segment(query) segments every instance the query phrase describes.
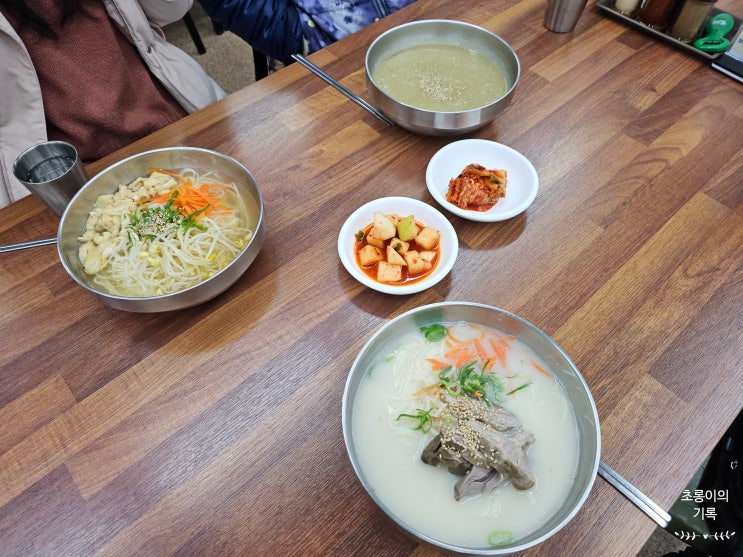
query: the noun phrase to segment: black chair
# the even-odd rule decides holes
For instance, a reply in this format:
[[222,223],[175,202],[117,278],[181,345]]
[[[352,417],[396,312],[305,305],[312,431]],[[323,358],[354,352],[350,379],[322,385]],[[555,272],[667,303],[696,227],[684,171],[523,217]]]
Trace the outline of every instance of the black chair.
[[203,54],[207,51],[191,15],[188,12],[184,15],[183,20],[191,37],[195,44],[198,53]]
[[255,73],[255,77],[256,81],[257,81],[268,75],[269,70],[268,57],[256,50],[257,49],[252,48],[253,57]]
[[[203,54],[207,51],[201,37],[190,13],[186,13],[183,20],[199,54]],[[251,47],[253,57],[255,73],[255,81],[259,80],[268,75],[268,57],[257,51]],[[224,30],[223,26],[212,19],[212,24],[215,34],[219,35],[223,34]]]

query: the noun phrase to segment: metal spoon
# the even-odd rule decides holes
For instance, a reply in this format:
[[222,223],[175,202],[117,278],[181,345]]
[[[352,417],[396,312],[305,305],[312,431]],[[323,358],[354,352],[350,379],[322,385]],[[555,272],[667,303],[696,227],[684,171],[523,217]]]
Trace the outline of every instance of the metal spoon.
[[638,489],[620,475],[608,465],[604,461],[600,461],[598,472],[603,478],[645,513],[662,528],[665,529],[671,521],[672,517]]
[[58,238],[55,237],[51,238],[8,244],[4,245],[0,245],[0,253],[8,252],[13,251],[42,246],[52,244],[56,244]]
[[354,93],[344,86],[302,55],[293,53],[292,58],[308,69],[313,73],[338,90],[348,98],[356,103],[389,126],[395,126],[395,122],[390,119],[375,107],[370,104],[362,98]]

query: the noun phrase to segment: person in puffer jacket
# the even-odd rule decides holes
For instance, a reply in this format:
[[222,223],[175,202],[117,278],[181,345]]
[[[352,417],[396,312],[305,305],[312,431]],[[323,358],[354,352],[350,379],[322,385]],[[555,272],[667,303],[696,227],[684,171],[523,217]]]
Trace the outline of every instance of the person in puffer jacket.
[[265,55],[286,64],[290,62],[292,54],[307,54],[317,51],[410,4],[415,0],[199,0],[206,13],[217,23],[245,40],[252,48]]

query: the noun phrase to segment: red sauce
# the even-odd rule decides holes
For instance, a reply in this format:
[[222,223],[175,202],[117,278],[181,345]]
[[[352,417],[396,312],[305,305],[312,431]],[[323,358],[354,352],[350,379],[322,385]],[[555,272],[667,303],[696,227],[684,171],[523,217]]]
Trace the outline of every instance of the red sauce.
[[[434,271],[440,259],[440,243],[433,248],[428,250],[418,246],[414,239],[409,241],[409,250],[420,251],[433,251],[437,254],[431,262],[432,264],[431,268],[418,274],[409,274],[407,270],[407,266],[402,266],[402,277],[400,281],[390,282],[377,281],[377,276],[378,262],[365,266],[360,265],[359,252],[369,243],[364,240],[373,227],[373,222],[362,230],[364,238],[363,240],[359,240],[358,234],[355,238],[355,249],[354,249],[356,264],[369,278],[382,284],[401,285],[414,283],[424,279]],[[392,239],[385,241],[382,250],[385,252]],[[416,221],[416,225],[418,231],[422,230],[425,226]]]
[[487,211],[496,205],[496,203],[489,203],[491,204],[487,204],[479,205],[471,204],[467,205],[466,210],[474,211],[483,212]]

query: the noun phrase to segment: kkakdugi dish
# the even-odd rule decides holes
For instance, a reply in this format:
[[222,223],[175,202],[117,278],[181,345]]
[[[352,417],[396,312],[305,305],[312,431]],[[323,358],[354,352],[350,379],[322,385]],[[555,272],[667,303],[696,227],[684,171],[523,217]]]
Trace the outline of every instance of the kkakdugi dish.
[[360,268],[370,277],[382,283],[393,284],[403,284],[420,280],[433,270],[438,262],[440,254],[440,233],[435,229],[417,221],[414,215],[402,216],[374,212],[374,222],[356,233],[356,258]]
[[416,293],[431,287],[440,282],[452,269],[458,253],[458,238],[452,224],[434,207],[422,201],[406,197],[386,197],[373,200],[356,209],[341,226],[338,237],[338,254],[345,269],[357,280],[368,287],[383,293],[401,295]]

